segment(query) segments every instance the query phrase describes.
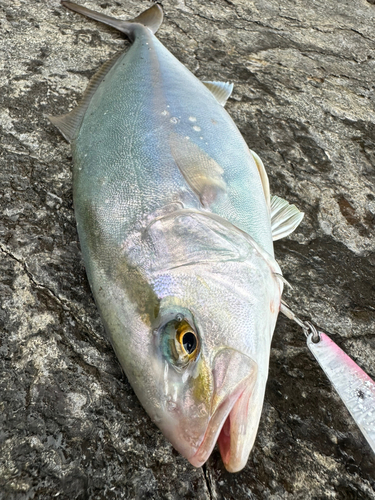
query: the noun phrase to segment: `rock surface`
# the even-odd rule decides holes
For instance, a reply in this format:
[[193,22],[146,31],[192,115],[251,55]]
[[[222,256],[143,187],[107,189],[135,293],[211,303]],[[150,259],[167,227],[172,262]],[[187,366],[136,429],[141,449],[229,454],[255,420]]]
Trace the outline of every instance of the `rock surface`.
[[[72,108],[98,66],[127,44],[116,31],[64,10],[56,0],[2,0],[0,7],[0,60],[2,64],[0,92],[1,155],[0,286],[0,499],[236,499],[375,499],[375,456],[306,347],[301,330],[281,316],[275,332],[266,397],[258,436],[246,469],[235,475],[226,472],[216,449],[205,467],[196,470],[172,449],[144,412],[124,377],[105,335],[87,283],[79,249],[72,204],[71,149],[43,114],[61,114]],[[297,313],[321,326],[371,377],[375,379],[375,132],[374,85],[375,6],[373,0],[314,1],[162,0],[166,18],[158,36],[168,49],[201,79],[234,81],[234,94],[226,106],[250,146],[261,156],[269,173],[272,192],[293,202],[307,214],[294,236],[276,243],[276,254],[285,276],[294,288],[283,297]],[[149,5],[142,1],[85,2],[86,6],[115,16],[132,17]]]

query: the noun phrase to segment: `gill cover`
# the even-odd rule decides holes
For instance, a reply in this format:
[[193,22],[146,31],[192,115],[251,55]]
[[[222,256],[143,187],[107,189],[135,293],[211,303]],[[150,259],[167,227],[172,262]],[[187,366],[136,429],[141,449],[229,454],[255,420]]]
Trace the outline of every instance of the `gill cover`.
[[[226,468],[234,473],[245,466],[255,439],[261,413],[268,370],[269,346],[280,303],[282,284],[275,274],[280,271],[277,263],[257,246],[248,235],[216,215],[187,209],[181,209],[155,217],[140,234],[140,239],[127,248],[128,253],[136,255],[139,264],[140,246],[144,249],[143,266],[148,265],[149,278],[160,300],[158,317],[153,326],[156,349],[153,356],[157,384],[163,388],[160,408],[148,411],[163,432],[178,451],[197,467],[205,463],[217,441]],[[148,403],[139,396],[146,409]]]

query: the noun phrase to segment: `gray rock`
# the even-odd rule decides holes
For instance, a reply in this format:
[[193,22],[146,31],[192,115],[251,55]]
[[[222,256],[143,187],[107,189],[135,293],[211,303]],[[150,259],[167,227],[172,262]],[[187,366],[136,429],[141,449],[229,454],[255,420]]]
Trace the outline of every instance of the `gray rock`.
[[[309,352],[300,329],[281,316],[275,332],[265,404],[257,440],[246,469],[234,476],[225,471],[216,450],[205,467],[196,470],[177,454],[150,421],[128,384],[105,336],[86,278],[79,250],[72,203],[71,150],[43,114],[60,114],[72,108],[98,66],[127,43],[113,30],[65,11],[56,0],[1,0],[0,59],[4,64],[0,77],[1,162],[0,225],[1,244],[0,323],[0,499],[236,499],[375,499],[375,456]],[[233,81],[236,90],[226,106],[249,144],[262,158],[270,175],[272,192],[288,199],[306,212],[306,217],[294,236],[276,243],[277,259],[294,289],[285,293],[285,299],[296,312],[320,325],[371,376],[375,379],[375,181],[374,39],[375,6],[373,0],[331,2],[299,0],[293,2],[230,0],[163,0],[166,19],[158,35],[162,42],[201,79]],[[132,17],[148,4],[144,2],[108,0],[104,3],[87,2],[86,6],[117,16]]]

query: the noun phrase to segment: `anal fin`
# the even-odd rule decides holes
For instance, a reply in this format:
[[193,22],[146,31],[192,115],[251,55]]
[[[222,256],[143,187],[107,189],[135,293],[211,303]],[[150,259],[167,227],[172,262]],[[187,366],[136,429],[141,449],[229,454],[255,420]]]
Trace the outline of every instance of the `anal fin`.
[[273,242],[287,236],[293,232],[302,220],[305,214],[299,210],[295,205],[291,205],[285,200],[277,196],[271,196],[271,226]]

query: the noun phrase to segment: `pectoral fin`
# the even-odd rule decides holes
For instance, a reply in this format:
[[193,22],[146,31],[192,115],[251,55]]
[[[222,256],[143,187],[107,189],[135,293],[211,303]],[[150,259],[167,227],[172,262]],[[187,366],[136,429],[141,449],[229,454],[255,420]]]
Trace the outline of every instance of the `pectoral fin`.
[[198,196],[202,205],[207,208],[220,195],[226,193],[226,184],[222,177],[223,171],[219,164],[196,144],[188,138],[179,136],[178,134],[172,133],[169,138],[170,146],[172,155],[179,169],[190,187]]
[[272,237],[274,242],[275,241],[287,236],[292,233],[303,219],[304,215],[295,205],[291,205],[285,200],[277,196],[273,196],[271,197],[268,177],[262,161],[258,155],[253,151],[249,150],[253,157],[259,172],[265,198],[270,209]]
[[275,241],[287,236],[293,232],[302,220],[305,214],[299,210],[295,205],[291,205],[285,200],[277,196],[271,196],[271,227],[273,240]]

